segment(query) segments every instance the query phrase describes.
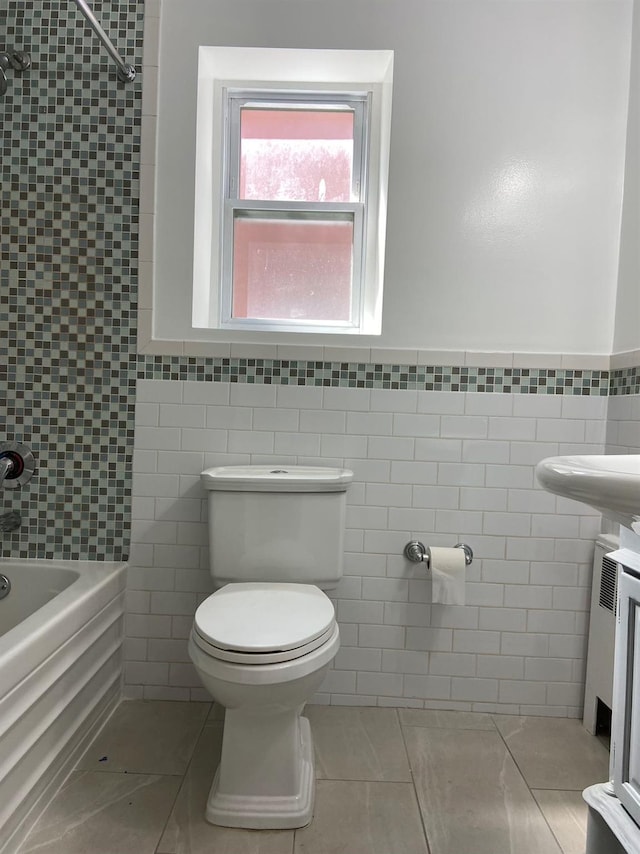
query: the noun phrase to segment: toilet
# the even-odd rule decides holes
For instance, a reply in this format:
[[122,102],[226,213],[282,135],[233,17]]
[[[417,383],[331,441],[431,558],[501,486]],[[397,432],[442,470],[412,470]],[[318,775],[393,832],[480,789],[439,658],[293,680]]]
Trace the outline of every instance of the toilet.
[[216,825],[256,829],[283,829],[305,826],[312,818],[315,787],[313,744],[308,720],[301,715],[304,705],[318,689],[339,647],[339,633],[333,605],[324,591],[334,589],[342,575],[346,493],[354,474],[347,469],[295,466],[230,466],[207,469],[200,477],[208,492],[209,564],[216,591],[198,606],[189,641],[189,653],[201,680],[213,699],[225,708],[221,757],[207,802],[206,819]]

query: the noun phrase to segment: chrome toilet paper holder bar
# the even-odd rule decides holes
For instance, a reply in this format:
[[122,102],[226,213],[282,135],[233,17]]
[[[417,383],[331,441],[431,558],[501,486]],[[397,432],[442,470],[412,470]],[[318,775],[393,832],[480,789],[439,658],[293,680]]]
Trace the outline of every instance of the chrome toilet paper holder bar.
[[[411,541],[404,547],[404,556],[412,562],[425,562],[429,568],[430,560],[430,548],[425,546],[421,541]],[[467,567],[473,562],[473,552],[471,547],[464,543],[458,543],[453,547],[463,549],[465,556],[465,563]]]

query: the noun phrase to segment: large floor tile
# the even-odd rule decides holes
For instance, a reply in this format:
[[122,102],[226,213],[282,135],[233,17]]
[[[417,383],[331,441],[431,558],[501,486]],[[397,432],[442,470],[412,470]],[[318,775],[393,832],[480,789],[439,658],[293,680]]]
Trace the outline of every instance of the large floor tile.
[[180,777],[131,774],[109,774],[89,772],[74,772],[40,819],[20,850],[20,854],[44,854],[150,854],[154,853],[180,784]]
[[83,770],[112,772],[121,771],[149,774],[184,774],[210,708],[209,703],[191,703],[156,701],[126,701],[121,703],[80,761],[77,767]]
[[225,709],[218,703],[212,701],[210,710],[207,719],[209,721],[224,722],[225,716]]
[[601,742],[586,731],[578,720],[538,717],[496,716],[494,720],[528,785],[533,789],[551,789],[582,790],[590,785],[608,779],[609,754]]
[[564,854],[585,854],[588,809],[580,792],[570,791],[534,790],[533,793]]
[[560,854],[560,850],[536,803],[498,733],[486,731],[433,729],[421,727],[405,727],[404,732],[419,801],[422,812],[431,854]]
[[295,854],[428,854],[413,785],[406,783],[352,782],[318,780],[313,821],[309,826],[296,831],[295,840]]
[[222,724],[211,721],[204,729],[195,749],[194,754],[166,828],[157,850],[158,854],[234,854],[292,854],[294,831],[251,831],[217,827],[210,824],[205,820],[205,808],[214,773],[219,761],[222,737]]
[[495,731],[496,728],[491,715],[483,713],[437,710],[405,709],[399,709],[398,712],[401,725],[406,726],[420,726],[432,728],[484,730]]
[[396,711],[391,709],[333,706],[307,706],[305,714],[310,720],[315,747],[316,765],[316,775],[319,779],[389,781],[403,782],[412,780]]
[[[209,854],[341,854],[501,854],[584,854],[586,810],[579,793],[585,784],[607,777],[608,752],[575,721],[423,710],[312,706],[307,708],[315,740],[318,783],[313,822],[297,831],[246,831],[213,827],[204,820],[205,803],[220,753],[223,711],[202,703],[128,702],[121,705],[82,760],[85,771],[75,771],[26,841],[20,854]],[[528,775],[533,796],[521,773]],[[423,835],[426,825],[430,849]]]

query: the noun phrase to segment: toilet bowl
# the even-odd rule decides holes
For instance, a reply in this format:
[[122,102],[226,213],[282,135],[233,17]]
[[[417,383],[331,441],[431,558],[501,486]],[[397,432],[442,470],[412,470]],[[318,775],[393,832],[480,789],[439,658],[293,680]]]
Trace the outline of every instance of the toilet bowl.
[[202,682],[213,698],[225,708],[222,753],[207,802],[206,819],[216,825],[257,829],[302,827],[312,819],[315,784],[313,747],[308,720],[300,715],[305,704],[317,690],[339,647],[339,633],[331,600],[318,588],[310,584],[256,582],[228,584],[210,596],[197,609],[189,642],[189,653]]

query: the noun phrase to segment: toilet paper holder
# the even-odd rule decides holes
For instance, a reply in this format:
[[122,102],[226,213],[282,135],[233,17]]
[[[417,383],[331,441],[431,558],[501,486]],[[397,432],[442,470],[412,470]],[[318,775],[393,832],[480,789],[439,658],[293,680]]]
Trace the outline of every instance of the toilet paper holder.
[[[411,541],[404,547],[404,556],[412,562],[425,562],[429,568],[430,558],[430,548],[425,546],[421,541]],[[473,561],[473,552],[471,547],[464,543],[458,543],[453,547],[463,549],[465,556],[465,563],[468,567]]]

